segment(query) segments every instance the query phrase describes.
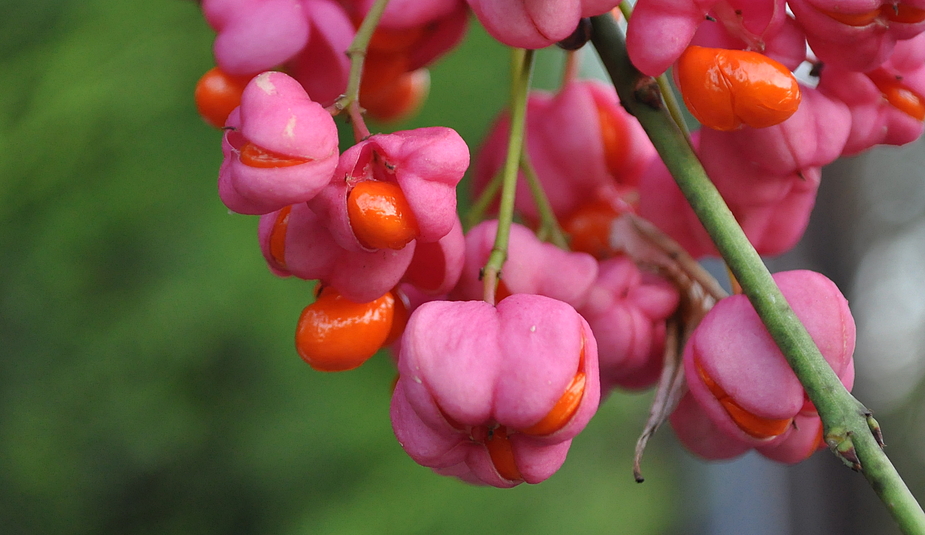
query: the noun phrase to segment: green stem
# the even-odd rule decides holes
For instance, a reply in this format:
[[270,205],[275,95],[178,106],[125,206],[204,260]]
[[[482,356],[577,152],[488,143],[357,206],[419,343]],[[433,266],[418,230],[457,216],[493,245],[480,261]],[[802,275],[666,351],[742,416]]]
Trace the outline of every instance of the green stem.
[[481,222],[485,213],[488,209],[492,202],[494,202],[502,185],[503,174],[501,170],[495,174],[473,203],[466,214],[465,221],[465,226],[467,230]]
[[872,431],[867,409],[849,393],[824,359],[806,330],[790,308],[761,259],[744,234],[673,119],[663,106],[656,81],[640,73],[630,62],[623,37],[612,17],[605,15],[592,18],[593,30],[592,41],[625,106],[639,120],[683,193],[715,243],[718,249],[816,407],[825,427],[827,439],[841,440],[838,445],[842,453],[853,447],[863,473],[905,534],[925,534],[925,514],[883,451]]
[[533,68],[534,50],[512,49],[512,72],[510,130],[507,155],[504,166],[496,236],[492,251],[482,273],[484,288],[484,301],[494,304],[496,291],[502,267],[506,259],[510,232],[513,219],[516,184],[525,134],[525,125],[527,101]]
[[527,153],[522,152],[520,167],[524,174],[540,218],[538,233],[541,239],[548,241],[565,250],[569,250],[568,241],[561,227],[534,168]]
[[690,145],[690,133],[684,118],[680,105],[670,84],[666,74],[662,74],[656,78],[660,90],[668,110],[673,120]]
[[336,114],[346,109],[350,109],[351,120],[354,126],[356,136],[359,140],[369,135],[359,110],[359,94],[363,68],[368,47],[376,28],[389,0],[376,0],[364,18],[354,38],[346,52],[350,60],[350,68],[347,88],[342,96],[334,103],[332,112]]

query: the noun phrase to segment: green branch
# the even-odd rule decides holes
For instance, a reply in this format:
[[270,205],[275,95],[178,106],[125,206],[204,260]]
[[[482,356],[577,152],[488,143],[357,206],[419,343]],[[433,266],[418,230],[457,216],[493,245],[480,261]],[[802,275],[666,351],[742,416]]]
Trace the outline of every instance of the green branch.
[[525,179],[534,201],[539,217],[539,222],[537,234],[541,240],[550,242],[562,249],[569,250],[568,240],[556,216],[536,171],[526,151],[522,151],[520,167],[524,174]]
[[502,267],[507,257],[510,230],[513,220],[516,185],[525,135],[525,129],[527,102],[534,61],[534,50],[512,49],[512,70],[510,128],[506,160],[503,168],[501,194],[499,204],[498,223],[494,245],[487,262],[482,271],[485,301],[494,304],[496,291]]
[[467,231],[482,221],[491,204],[495,201],[501,188],[503,175],[503,168],[495,174],[478,196],[472,203],[466,214],[464,224]]
[[593,30],[592,41],[617,90],[622,103],[641,123],[686,198],[710,235],[724,259],[805,389],[823,421],[827,442],[841,458],[862,472],[904,532],[910,534],[925,534],[925,514],[881,448],[879,430],[866,408],[847,391],[821,354],[808,333],[790,308],[761,259],[746,237],[662,102],[658,85],[653,78],[643,75],[630,62],[623,37],[612,17],[605,15],[592,18]]
[[358,141],[369,136],[369,132],[365,124],[360,107],[359,98],[360,88],[364,64],[370,41],[387,6],[389,0],[375,0],[363,20],[346,52],[350,60],[348,83],[344,93],[329,109],[335,115],[347,109],[354,129],[355,136]]

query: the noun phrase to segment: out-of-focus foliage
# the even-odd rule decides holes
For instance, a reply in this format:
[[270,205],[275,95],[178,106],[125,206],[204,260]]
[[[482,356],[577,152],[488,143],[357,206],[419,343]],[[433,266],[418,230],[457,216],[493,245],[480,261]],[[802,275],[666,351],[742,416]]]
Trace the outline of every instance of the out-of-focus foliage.
[[[578,438],[562,471],[545,484],[506,491],[473,487],[434,475],[410,461],[392,436],[387,414],[393,366],[383,355],[354,372],[332,376],[311,371],[294,353],[293,329],[300,310],[311,299],[310,283],[273,278],[264,266],[256,244],[256,218],[229,215],[215,194],[220,135],[196,117],[191,97],[195,80],[211,66],[211,34],[193,1],[33,0],[5,3],[0,23],[0,450],[0,522],[3,533],[29,534],[360,533],[659,533],[671,528],[670,506],[677,480],[656,446],[646,458],[648,482],[638,487],[630,476],[632,443],[644,417],[646,397],[612,397],[586,432]],[[435,69],[430,101],[414,124],[454,125],[475,148],[484,127],[506,99],[507,53],[475,30],[465,45]]]

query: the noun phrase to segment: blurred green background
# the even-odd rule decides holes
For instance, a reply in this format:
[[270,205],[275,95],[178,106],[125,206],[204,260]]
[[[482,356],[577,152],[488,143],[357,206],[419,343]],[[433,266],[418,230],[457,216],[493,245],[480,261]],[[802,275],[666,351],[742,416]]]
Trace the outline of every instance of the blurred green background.
[[[608,400],[587,431],[576,440],[563,470],[544,484],[505,491],[473,487],[435,475],[412,462],[397,445],[388,420],[389,389],[395,370],[383,355],[354,372],[335,375],[315,373],[297,357],[293,347],[294,325],[312,293],[309,283],[274,278],[266,268],[256,244],[256,218],[228,214],[217,197],[215,183],[220,159],[220,134],[204,124],[195,113],[191,92],[198,77],[211,66],[211,32],[192,1],[129,2],[122,0],[2,0],[0,26],[0,410],[0,534],[413,533],[598,533],[645,534],[671,532],[679,485],[671,441],[656,441],[646,460],[647,484],[636,486],[631,477],[632,446],[643,421],[648,395],[618,395]],[[506,98],[507,52],[474,29],[465,45],[433,70],[431,98],[413,125],[455,126],[473,147]]]

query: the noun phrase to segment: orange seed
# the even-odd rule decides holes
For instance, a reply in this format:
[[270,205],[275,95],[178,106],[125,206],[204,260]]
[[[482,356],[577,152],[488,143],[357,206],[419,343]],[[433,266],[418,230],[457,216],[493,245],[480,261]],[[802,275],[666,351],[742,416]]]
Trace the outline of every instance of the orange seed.
[[492,462],[499,475],[505,479],[512,481],[522,481],[523,478],[516,465],[513,449],[509,440],[506,427],[502,426],[497,426],[490,434],[485,443],[487,449]]
[[759,417],[749,412],[736,403],[707,373],[698,361],[694,362],[699,376],[712,394],[720,403],[730,417],[742,431],[753,437],[760,439],[773,438],[785,432],[792,424],[793,418],[779,419],[774,419]]
[[289,167],[299,165],[310,162],[312,159],[285,155],[260,147],[252,143],[248,142],[240,149],[240,159],[242,163],[251,167],[260,168],[272,168]]
[[397,184],[381,181],[369,180],[357,183],[348,195],[347,202],[348,217],[354,234],[363,246],[372,249],[401,249],[420,234],[414,214],[401,189]]
[[304,309],[299,319],[296,330],[296,349],[300,356],[313,368],[320,371],[342,371],[356,368],[375,354],[384,344],[392,328],[394,313],[394,296],[390,292],[369,303],[355,303],[343,297],[334,288],[324,287],[315,302]]
[[688,109],[703,125],[717,130],[728,131],[735,130],[745,125],[755,128],[765,128],[783,122],[795,113],[801,100],[799,84],[787,68],[776,61],[756,52],[689,46],[678,60],[677,67],[679,86]]

